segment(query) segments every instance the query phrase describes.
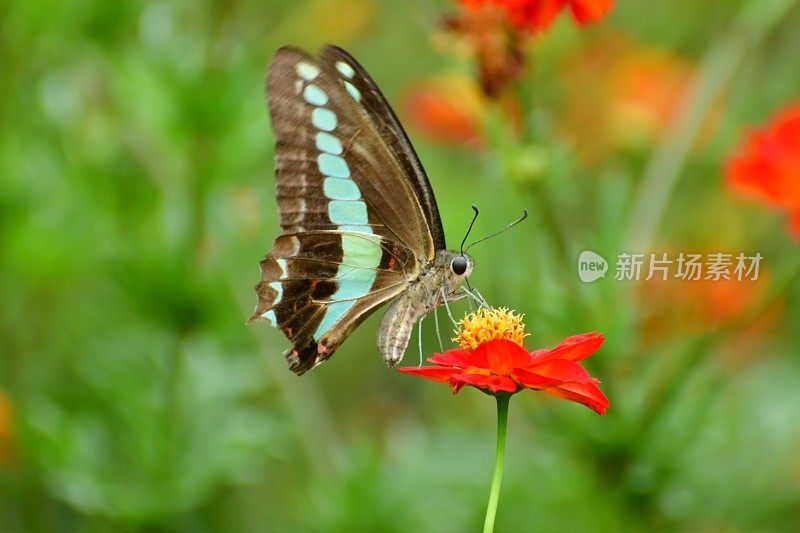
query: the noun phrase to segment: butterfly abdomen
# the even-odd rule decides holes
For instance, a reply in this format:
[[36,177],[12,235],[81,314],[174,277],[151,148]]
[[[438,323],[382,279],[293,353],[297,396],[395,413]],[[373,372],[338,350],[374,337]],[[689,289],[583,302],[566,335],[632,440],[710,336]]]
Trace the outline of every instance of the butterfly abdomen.
[[411,336],[414,324],[420,313],[419,304],[407,293],[398,297],[389,305],[382,319],[378,332],[378,346],[388,366],[394,366],[402,360]]

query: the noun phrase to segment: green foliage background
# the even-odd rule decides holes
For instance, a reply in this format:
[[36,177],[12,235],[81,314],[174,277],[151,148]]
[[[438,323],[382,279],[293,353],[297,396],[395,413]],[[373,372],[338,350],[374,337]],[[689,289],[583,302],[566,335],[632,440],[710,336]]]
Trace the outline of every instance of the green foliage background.
[[[344,45],[369,69],[392,102],[416,79],[445,70],[470,72],[475,65],[433,47],[431,36],[454,3],[422,1],[333,0],[212,2],[47,0],[4,2],[0,11],[0,389],[9,405],[0,465],[0,530],[5,531],[120,531],[151,528],[184,531],[470,531],[481,525],[493,460],[494,404],[474,389],[453,397],[446,388],[386,370],[374,344],[375,316],[359,328],[331,361],[300,380],[289,373],[281,355],[287,344],[278,331],[244,324],[252,309],[259,261],[279,231],[272,182],[273,139],[264,102],[263,77],[272,51],[287,42],[312,50],[329,41]],[[531,347],[552,345],[567,334],[603,330],[609,341],[587,364],[613,403],[607,416],[530,392],[512,400],[506,475],[498,518],[498,531],[607,531],[649,529],[708,531],[790,531],[800,520],[800,386],[798,248],[777,214],[725,192],[720,166],[746,123],[757,123],[798,94],[797,35],[800,10],[792,0],[621,2],[605,22],[582,30],[563,16],[530,58],[532,66],[521,85],[526,137],[511,140],[495,130],[489,151],[473,151],[431,144],[410,132],[435,188],[451,247],[461,238],[474,202],[482,207],[478,233],[493,231],[528,206],[534,220],[473,250],[477,265],[472,281],[492,303],[525,312]],[[615,154],[593,168],[579,164],[552,124],[561,96],[556,74],[565,56],[611,27],[644,44],[670,49],[699,64],[698,90],[725,97],[719,126],[710,141],[697,150],[681,152],[680,128],[659,145]],[[614,256],[640,224],[638,213],[659,214],[652,238],[642,242],[657,249],[711,248],[760,251],[772,275],[766,298],[725,328],[706,324],[653,342],[641,327],[654,302],[643,287],[607,279],[587,286],[578,281],[573,263],[583,248]],[[773,296],[780,301],[776,319],[743,347],[731,340],[771,304]],[[747,364],[727,365],[726,353],[743,350]],[[428,325],[424,345],[437,346]],[[693,112],[707,113],[702,97]],[[674,188],[657,188],[674,178]]]

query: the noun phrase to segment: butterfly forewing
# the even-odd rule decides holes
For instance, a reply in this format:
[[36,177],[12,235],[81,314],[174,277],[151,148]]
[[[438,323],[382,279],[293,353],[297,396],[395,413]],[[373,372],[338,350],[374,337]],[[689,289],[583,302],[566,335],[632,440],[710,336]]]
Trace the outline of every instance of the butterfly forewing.
[[358,100],[383,139],[402,166],[406,175],[414,187],[417,195],[421,202],[436,250],[446,249],[445,237],[437,205],[427,176],[411,143],[400,122],[377,85],[364,68],[347,51],[335,46],[327,46],[322,53],[322,60],[335,68],[342,75],[342,82],[347,90]]
[[295,48],[281,48],[276,54],[267,77],[269,107],[276,138],[276,191],[283,232],[261,264],[261,279],[257,287],[259,301],[252,319],[266,319],[278,326],[295,346],[286,354],[292,370],[300,374],[331,355],[348,334],[379,305],[403,291],[418,274],[420,265],[432,259],[436,249],[427,214],[402,156],[393,147],[401,142],[363,107],[358,81],[347,75],[356,67],[342,68],[339,60],[318,62]]

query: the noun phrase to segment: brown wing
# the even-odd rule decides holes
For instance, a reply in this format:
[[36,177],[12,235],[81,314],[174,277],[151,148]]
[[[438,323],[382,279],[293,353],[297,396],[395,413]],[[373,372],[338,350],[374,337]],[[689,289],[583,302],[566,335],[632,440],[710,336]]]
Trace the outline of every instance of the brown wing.
[[253,320],[266,319],[277,325],[294,345],[286,354],[292,370],[300,374],[331,356],[348,334],[382,303],[406,289],[410,281],[416,279],[421,265],[433,259],[436,249],[425,211],[401,158],[384,140],[385,131],[360,104],[360,93],[337,63],[319,62],[295,48],[282,48],[276,53],[267,77],[268,102],[276,139],[276,194],[284,232],[262,263],[261,279],[256,288],[259,298]]

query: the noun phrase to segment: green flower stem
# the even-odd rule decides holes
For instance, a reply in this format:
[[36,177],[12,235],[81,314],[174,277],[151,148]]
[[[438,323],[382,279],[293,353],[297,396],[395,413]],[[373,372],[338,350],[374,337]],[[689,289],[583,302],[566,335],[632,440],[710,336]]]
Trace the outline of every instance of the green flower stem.
[[495,465],[490,494],[483,530],[484,533],[493,533],[498,502],[504,467],[504,461],[508,410],[510,395],[506,394],[501,394],[496,396],[497,406],[497,436]]

